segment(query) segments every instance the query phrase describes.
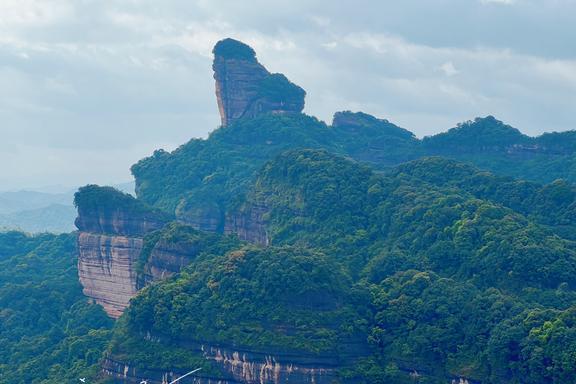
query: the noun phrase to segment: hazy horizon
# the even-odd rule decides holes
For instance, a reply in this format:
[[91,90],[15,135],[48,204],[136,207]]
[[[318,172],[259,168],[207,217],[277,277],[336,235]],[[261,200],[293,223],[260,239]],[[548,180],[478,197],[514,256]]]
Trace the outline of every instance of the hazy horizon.
[[197,1],[169,0],[160,4],[150,0],[96,2],[64,0],[4,0],[0,2],[0,81],[5,91],[0,100],[0,116],[2,123],[0,190],[36,189],[44,186],[124,183],[131,180],[129,166],[160,148],[171,150],[195,137],[204,137],[219,125],[211,67],[213,43],[225,37],[233,37],[254,46],[260,61],[272,72],[280,72],[307,91],[305,112],[330,123],[333,112],[344,110],[363,111],[391,121],[416,133],[419,137],[447,130],[460,122],[490,114],[528,134],[576,129],[576,51],[571,43],[576,37],[576,0],[535,1],[531,0],[446,0],[390,2],[360,0],[353,5],[332,4],[329,8],[322,1],[297,1],[279,4],[256,0],[249,7],[233,1]]

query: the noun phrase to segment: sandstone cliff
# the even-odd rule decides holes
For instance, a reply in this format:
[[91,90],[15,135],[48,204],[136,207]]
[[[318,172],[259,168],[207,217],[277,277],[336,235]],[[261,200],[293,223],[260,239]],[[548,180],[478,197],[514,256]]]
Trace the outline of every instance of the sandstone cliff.
[[76,227],[82,232],[109,234],[128,236],[141,236],[147,233],[163,227],[165,223],[171,220],[170,216],[158,210],[148,207],[130,195],[117,190],[111,187],[102,187],[94,185],[89,185],[81,188],[75,195],[74,201],[78,211],[78,216],[75,221]]
[[213,71],[216,82],[216,94],[223,127],[243,117],[252,117],[262,113],[298,113],[303,110],[305,93],[303,89],[292,83],[283,75],[269,73],[258,61],[252,48],[234,39],[225,39],[217,43],[213,51],[214,55]]
[[84,294],[99,303],[111,317],[118,318],[128,305],[129,301],[137,293],[136,280],[136,273],[134,267],[142,248],[142,239],[122,236],[112,236],[80,232],[78,238],[79,259],[78,264],[79,278],[82,285]]
[[75,202],[78,209],[76,224],[79,230],[78,241],[78,265],[79,277],[85,295],[100,304],[111,317],[118,318],[138,291],[150,282],[164,279],[178,272],[187,265],[202,251],[217,243],[219,235],[198,232],[189,226],[169,222],[172,218],[161,212],[152,209],[130,196],[108,187],[88,186],[80,189],[75,196]]
[[227,234],[234,234],[240,239],[252,243],[266,246],[270,244],[270,239],[266,227],[266,222],[265,218],[269,211],[269,210],[265,203],[257,203],[246,204],[241,208],[227,215],[225,225],[224,232]]
[[78,264],[79,278],[86,296],[93,299],[105,309],[109,316],[116,318],[120,316],[138,289],[137,282],[138,278],[136,268],[143,245],[143,234],[162,228],[169,219],[166,215],[146,207],[131,196],[111,188],[92,186],[82,187],[75,195],[75,203],[78,209],[78,216],[75,223],[79,230],[78,241]]

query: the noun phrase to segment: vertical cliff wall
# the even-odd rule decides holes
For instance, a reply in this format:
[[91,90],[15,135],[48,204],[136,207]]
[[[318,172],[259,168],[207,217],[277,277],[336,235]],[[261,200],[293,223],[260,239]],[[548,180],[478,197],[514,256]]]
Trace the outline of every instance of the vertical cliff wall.
[[305,90],[290,82],[285,76],[278,74],[271,74],[257,61],[254,50],[247,45],[232,39],[225,39],[217,43],[213,51],[214,55],[213,71],[216,82],[216,96],[223,126],[229,125],[238,119],[245,117],[253,117],[262,113],[280,113],[301,112],[304,107]]
[[123,236],[117,236],[80,232],[78,238],[78,248],[79,252],[78,265],[79,277],[85,295],[93,299],[104,308],[108,315],[117,319],[128,305],[129,301],[137,293],[137,277],[135,267],[142,248],[142,239]]
[[111,317],[116,318],[120,316],[138,290],[136,266],[143,246],[143,238],[145,234],[163,227],[170,218],[166,215],[147,207],[131,196],[111,188],[90,185],[82,188],[75,194],[75,204],[78,210],[78,216],[75,223],[79,230],[78,239],[78,265],[79,277],[85,295],[100,304]]

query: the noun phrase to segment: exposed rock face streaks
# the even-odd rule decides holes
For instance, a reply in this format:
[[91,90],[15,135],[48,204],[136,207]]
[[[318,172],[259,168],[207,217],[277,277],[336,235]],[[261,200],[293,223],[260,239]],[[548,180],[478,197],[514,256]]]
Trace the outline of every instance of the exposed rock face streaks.
[[78,216],[75,223],[79,230],[78,241],[78,263],[79,277],[85,295],[93,299],[105,309],[109,316],[117,319],[128,305],[129,301],[138,292],[136,267],[143,245],[143,236],[147,233],[162,228],[169,219],[165,215],[148,208],[130,196],[108,187],[86,186],[75,195],[75,201],[78,208]]
[[303,110],[305,93],[303,89],[292,83],[283,75],[269,73],[257,60],[253,49],[237,40],[225,39],[217,43],[213,51],[214,55],[213,69],[216,82],[216,95],[222,122],[222,126],[226,126],[241,118],[252,117],[262,113],[298,113]]
[[142,236],[149,232],[162,228],[166,221],[157,219],[152,216],[137,217],[129,212],[118,209],[111,212],[85,212],[79,211],[75,224],[80,231],[85,232],[111,234],[126,236]]
[[264,218],[270,209],[264,204],[258,204],[256,203],[244,209],[231,213],[227,216],[224,231],[227,234],[236,234],[238,238],[255,244],[264,245],[269,245],[270,239],[266,229],[266,222]]
[[120,236],[111,236],[84,232],[80,232],[78,239],[79,258],[78,267],[80,281],[83,287],[84,294],[99,303],[111,317],[118,318],[128,305],[129,301],[137,293],[135,265],[142,248],[143,239]]
[[[203,344],[188,345],[188,349],[194,349],[208,360],[212,361],[224,369],[219,377],[211,377],[204,372],[199,372],[196,378],[197,382],[207,384],[212,383],[229,384],[236,383],[259,384],[280,384],[284,383],[307,384],[330,384],[336,379],[336,366],[328,359],[316,359],[299,356],[286,356],[244,351]],[[178,377],[178,373],[159,370],[141,369],[115,360],[109,356],[103,362],[103,373],[121,383],[138,383],[142,380],[150,380],[155,383],[162,383],[166,379],[173,379]]]
[[260,356],[213,347],[205,348],[205,356],[209,359],[213,360],[222,365],[227,372],[231,373],[233,377],[243,383],[266,384],[294,383],[327,384],[333,382],[336,373],[334,367],[320,366],[314,364],[306,365],[301,363],[289,362],[282,362],[282,359],[271,355],[264,355]]

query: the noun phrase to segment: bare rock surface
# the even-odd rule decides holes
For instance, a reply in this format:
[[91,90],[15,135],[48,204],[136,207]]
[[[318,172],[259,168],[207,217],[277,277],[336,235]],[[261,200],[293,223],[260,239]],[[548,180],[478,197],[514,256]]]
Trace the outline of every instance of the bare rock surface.
[[79,258],[78,267],[80,280],[85,295],[93,299],[104,308],[108,315],[117,319],[128,305],[129,301],[137,293],[135,265],[140,254],[143,242],[141,238],[133,238],[122,236],[112,236],[80,232],[78,239]]
[[278,114],[291,113],[300,113],[304,107],[305,90],[292,83],[283,74],[271,74],[257,60],[254,50],[247,45],[236,40],[227,38],[217,43],[213,51],[214,55],[213,69],[216,82],[216,95],[222,122],[222,126],[226,126],[241,118],[254,116],[264,113],[274,113]]

